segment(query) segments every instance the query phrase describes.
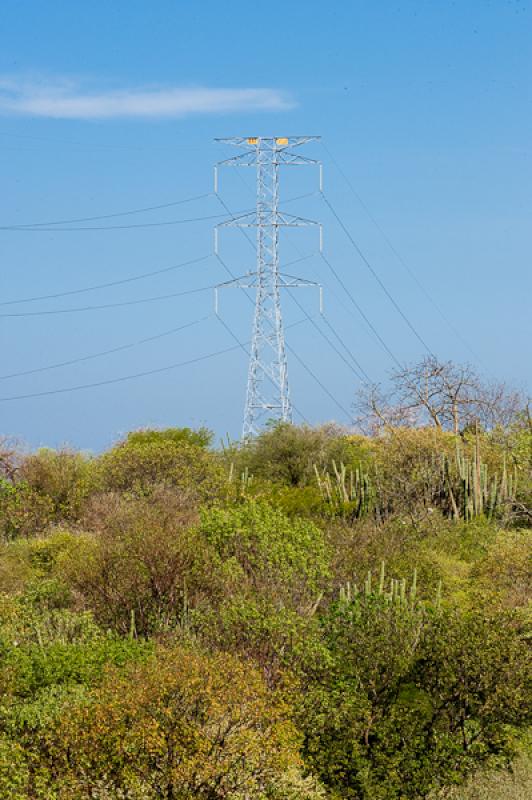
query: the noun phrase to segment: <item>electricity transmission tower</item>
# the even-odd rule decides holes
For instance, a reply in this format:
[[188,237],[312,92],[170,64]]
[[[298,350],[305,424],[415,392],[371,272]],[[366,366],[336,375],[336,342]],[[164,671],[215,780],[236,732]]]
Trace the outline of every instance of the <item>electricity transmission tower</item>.
[[286,351],[281,308],[280,289],[319,285],[316,283],[281,273],[279,265],[279,233],[281,227],[306,227],[320,224],[279,210],[279,166],[319,165],[321,186],[321,163],[300,154],[295,148],[320,138],[315,136],[287,137],[235,137],[215,140],[221,143],[243,148],[243,153],[220,162],[215,166],[215,191],[218,192],[218,166],[256,167],[256,210],[230,219],[215,227],[215,249],[217,253],[218,231],[220,227],[256,228],[257,270],[222,285],[256,289],[254,314],[242,437],[247,438],[257,434],[266,420],[292,421]]

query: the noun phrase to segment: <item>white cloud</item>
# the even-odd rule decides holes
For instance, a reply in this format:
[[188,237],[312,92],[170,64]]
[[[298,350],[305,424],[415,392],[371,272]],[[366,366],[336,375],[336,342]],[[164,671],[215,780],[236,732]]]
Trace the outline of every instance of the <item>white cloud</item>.
[[0,114],[70,119],[96,119],[158,117],[181,117],[200,114],[288,110],[295,104],[285,92],[269,88],[206,88],[150,87],[102,91],[84,90],[80,84],[68,79],[45,80],[0,76]]

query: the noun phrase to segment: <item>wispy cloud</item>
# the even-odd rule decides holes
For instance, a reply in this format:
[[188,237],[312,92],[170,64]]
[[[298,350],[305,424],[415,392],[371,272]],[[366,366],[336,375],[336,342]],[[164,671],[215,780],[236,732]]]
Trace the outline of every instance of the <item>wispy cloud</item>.
[[0,76],[0,114],[45,117],[61,119],[93,119],[165,117],[172,118],[203,114],[219,114],[239,112],[282,111],[293,107],[294,103],[288,94],[280,90],[269,88],[212,88],[148,87],[128,88],[100,91],[84,89],[81,83],[68,79],[45,80]]

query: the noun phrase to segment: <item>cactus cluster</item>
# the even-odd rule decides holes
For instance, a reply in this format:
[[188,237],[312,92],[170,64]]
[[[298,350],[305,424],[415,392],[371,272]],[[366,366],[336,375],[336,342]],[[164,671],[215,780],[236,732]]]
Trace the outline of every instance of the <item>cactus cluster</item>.
[[337,465],[333,460],[333,476],[326,470],[321,472],[316,466],[314,467],[318,485],[324,499],[328,502],[335,513],[342,513],[358,519],[366,516],[375,511],[377,499],[375,488],[368,473],[361,465],[348,471],[344,464]]
[[[472,453],[469,457],[464,451],[461,443],[457,441],[454,454],[434,454],[432,462],[422,479],[423,486],[419,491],[420,502],[427,508],[439,508],[443,514],[457,520],[469,521],[482,516],[491,519],[502,511],[515,498],[517,483],[517,472],[508,470],[505,459],[501,474],[489,474],[488,466],[481,457],[478,435]],[[362,465],[350,470],[343,464],[332,463],[332,470],[314,468],[319,489],[332,514],[357,519],[372,515],[378,519],[386,516],[387,502],[379,496],[376,479]]]
[[341,602],[351,602],[355,597],[360,596],[368,597],[374,595],[382,597],[391,604],[406,605],[411,605],[415,603],[417,592],[417,570],[414,568],[411,582],[409,586],[406,579],[386,579],[385,572],[385,562],[382,560],[378,580],[374,582],[372,571],[368,571],[366,578],[361,587],[349,581],[339,589],[339,598]]
[[459,443],[457,444],[453,463],[447,455],[442,455],[442,472],[445,490],[453,518],[469,521],[477,517],[484,516],[490,519],[507,503],[515,497],[517,478],[516,472],[509,472],[505,460],[501,476],[495,475],[489,477],[487,464],[483,463],[477,438],[472,457],[468,458],[463,452]]
[[[409,583],[406,578],[400,579],[391,578],[387,579],[385,573],[385,562],[382,560],[378,579],[374,580],[372,572],[368,571],[366,578],[361,586],[348,580],[339,590],[339,602],[349,604],[354,600],[376,596],[384,599],[387,604],[405,608],[414,608],[417,604],[417,569],[414,568],[411,581]],[[436,609],[440,606],[441,600],[442,584],[440,579],[437,587],[434,602]]]

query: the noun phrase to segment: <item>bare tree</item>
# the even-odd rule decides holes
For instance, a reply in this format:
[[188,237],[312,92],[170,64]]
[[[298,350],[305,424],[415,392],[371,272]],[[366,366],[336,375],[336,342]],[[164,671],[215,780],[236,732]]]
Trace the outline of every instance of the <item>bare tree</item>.
[[385,428],[408,427],[416,427],[419,423],[417,414],[410,408],[405,408],[400,405],[394,391],[385,392],[379,384],[370,384],[365,386],[358,392],[355,407],[357,414],[354,421],[356,427],[364,433],[372,435]]
[[21,455],[16,442],[3,436],[0,436],[0,479],[12,481],[14,478],[20,464]]
[[441,430],[449,430],[457,434],[469,425],[480,425],[486,429],[509,425],[525,407],[524,397],[518,392],[509,390],[504,384],[485,383],[469,364],[460,365],[450,361],[442,362],[430,355],[417,364],[400,368],[392,373],[390,390],[386,395],[378,385],[366,387],[360,395],[357,409],[360,413],[357,423],[362,429],[373,432],[379,428],[404,426],[413,427],[432,425]]

